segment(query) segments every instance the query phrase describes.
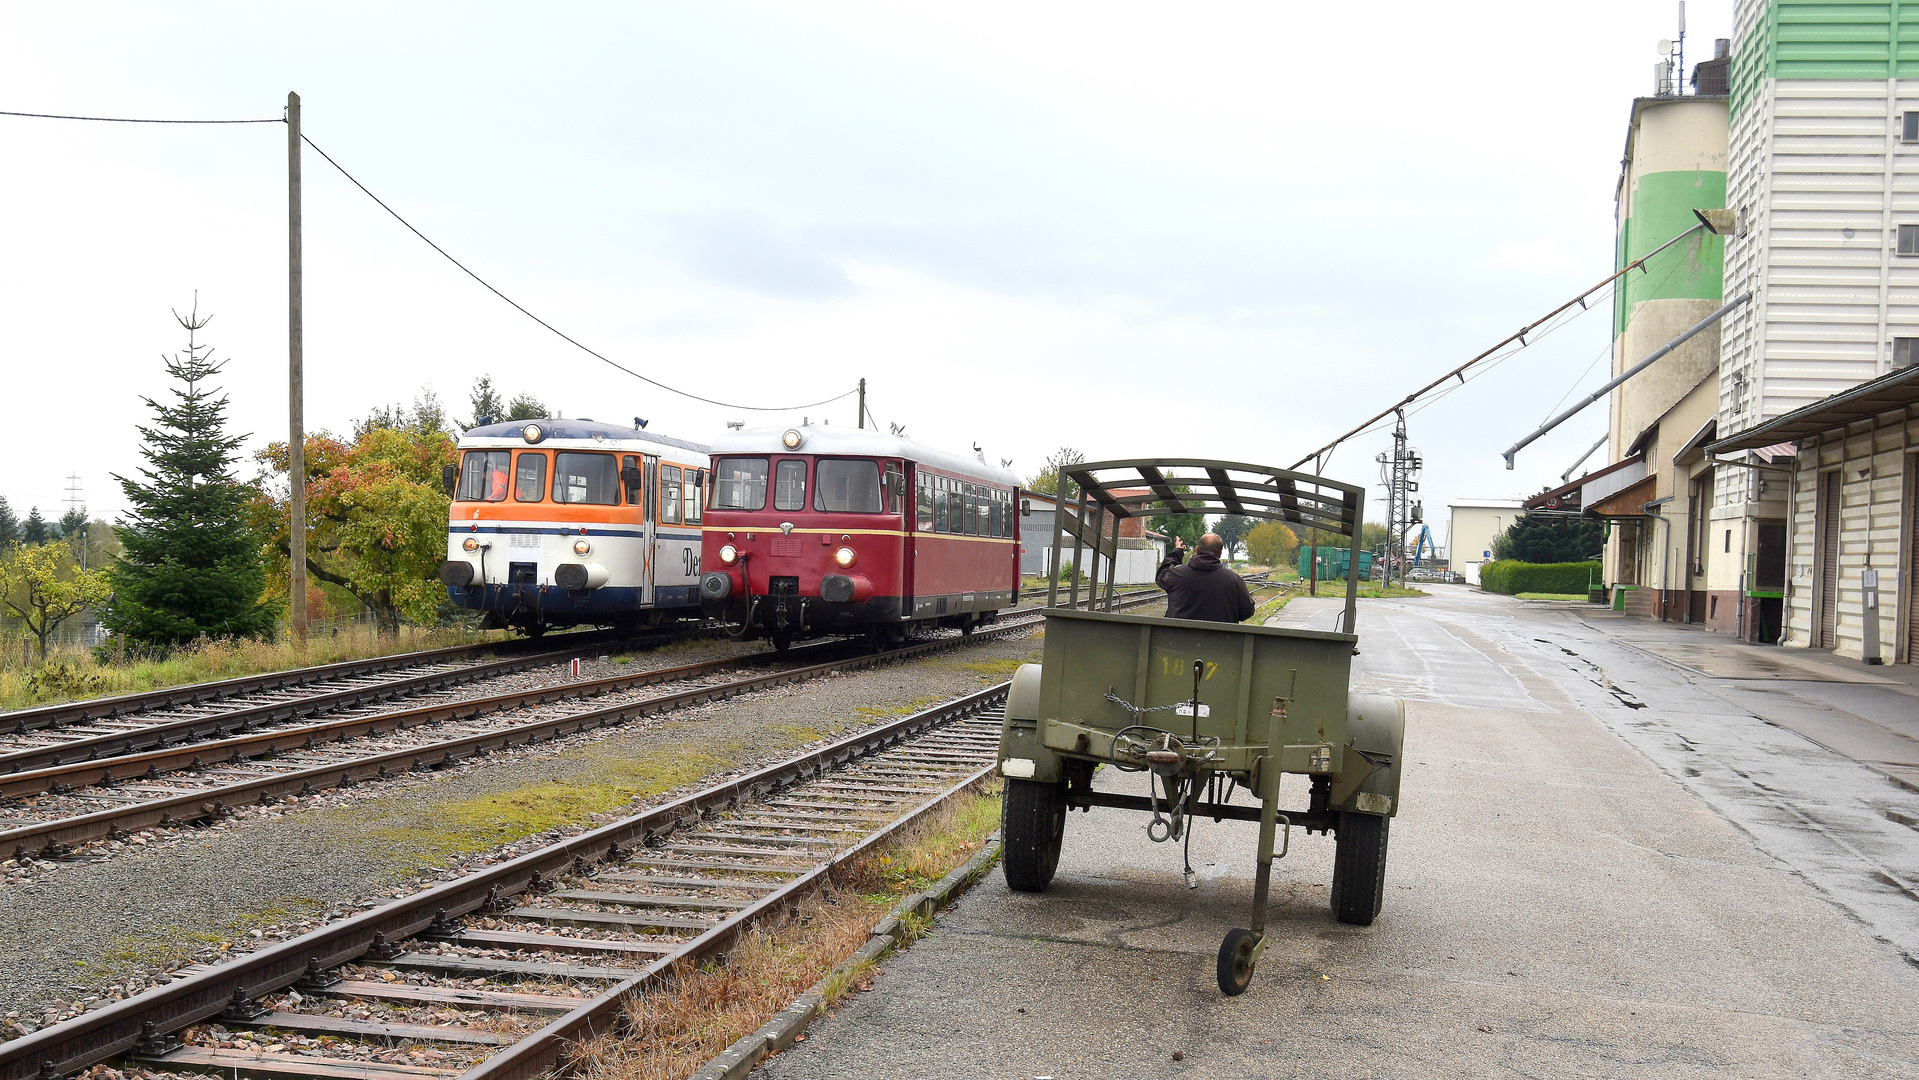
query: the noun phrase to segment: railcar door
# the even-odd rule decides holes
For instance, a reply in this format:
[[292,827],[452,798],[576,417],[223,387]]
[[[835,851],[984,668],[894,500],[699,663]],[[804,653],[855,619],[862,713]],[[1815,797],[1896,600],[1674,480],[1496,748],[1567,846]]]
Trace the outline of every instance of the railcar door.
[[659,460],[657,455],[647,454],[643,456],[643,487],[641,503],[643,538],[641,547],[643,564],[641,605],[651,608],[655,603],[655,579],[658,562],[655,554],[657,521],[656,504],[657,500]]

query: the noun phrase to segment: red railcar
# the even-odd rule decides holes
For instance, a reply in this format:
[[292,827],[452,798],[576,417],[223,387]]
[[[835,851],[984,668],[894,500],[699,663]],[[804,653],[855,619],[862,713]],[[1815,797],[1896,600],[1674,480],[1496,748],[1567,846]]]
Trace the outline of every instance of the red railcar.
[[701,608],[739,637],[764,636],[778,644],[821,635],[869,634],[883,641],[901,641],[914,625],[943,625],[969,630],[1017,601],[1019,549],[1018,477],[1009,471],[874,431],[805,425],[795,428],[730,432],[713,445],[708,508],[703,526]]

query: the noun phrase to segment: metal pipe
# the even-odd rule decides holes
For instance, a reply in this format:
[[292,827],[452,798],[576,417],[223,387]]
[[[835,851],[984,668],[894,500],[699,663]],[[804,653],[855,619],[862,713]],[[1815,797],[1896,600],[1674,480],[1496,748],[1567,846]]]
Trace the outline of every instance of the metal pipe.
[[1633,366],[1603,385],[1578,403],[1556,416],[1509,448],[1503,455],[1508,470],[1513,469],[1517,452],[1601,398],[1620,385],[1721,319],[1735,308],[1751,299],[1752,294],[1749,290],[1723,306]]
[[1562,484],[1570,481],[1571,474],[1579,468],[1595,452],[1609,440],[1611,434],[1603,435],[1562,474],[1561,478]]
[[1487,359],[1512,342],[1519,341],[1523,347],[1527,335],[1576,304],[1584,308],[1588,296],[1611,284],[1635,269],[1642,269],[1648,261],[1672,246],[1707,227],[1703,222],[1681,233],[1597,283],[1582,293],[1462,364],[1410,394],[1319,449],[1295,462],[1291,468],[1296,470],[1309,461],[1320,459],[1316,469],[1323,472],[1329,453],[1341,443],[1363,432],[1373,424],[1412,403],[1450,379],[1459,378],[1463,383],[1465,370]]

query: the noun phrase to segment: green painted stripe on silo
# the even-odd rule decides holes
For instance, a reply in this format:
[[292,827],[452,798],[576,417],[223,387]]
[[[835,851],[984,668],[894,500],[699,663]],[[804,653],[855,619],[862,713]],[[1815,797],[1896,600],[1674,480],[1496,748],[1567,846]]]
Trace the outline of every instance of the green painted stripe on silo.
[[[1726,173],[1701,170],[1652,173],[1638,178],[1632,196],[1632,210],[1621,236],[1618,267],[1630,263],[1699,223],[1692,211],[1696,208],[1717,208],[1725,206]],[[1723,299],[1724,246],[1718,237],[1702,231],[1699,236],[1666,250],[1627,276],[1616,297],[1614,335],[1623,334],[1636,304],[1653,299]]]
[[1878,2],[1865,3],[1842,0],[1773,0],[1739,46],[1733,65],[1730,112],[1736,118],[1768,79],[1862,79],[1919,78],[1919,3]]

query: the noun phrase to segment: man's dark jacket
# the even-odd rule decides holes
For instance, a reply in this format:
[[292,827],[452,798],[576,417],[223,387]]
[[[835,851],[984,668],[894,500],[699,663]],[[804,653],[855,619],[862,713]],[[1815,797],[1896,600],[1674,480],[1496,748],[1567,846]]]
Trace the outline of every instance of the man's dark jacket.
[[1174,549],[1162,561],[1156,577],[1157,584],[1168,593],[1167,617],[1171,618],[1239,623],[1254,614],[1255,606],[1244,580],[1229,568],[1222,566],[1218,556],[1204,552],[1195,553],[1190,562],[1182,566],[1179,549]]

